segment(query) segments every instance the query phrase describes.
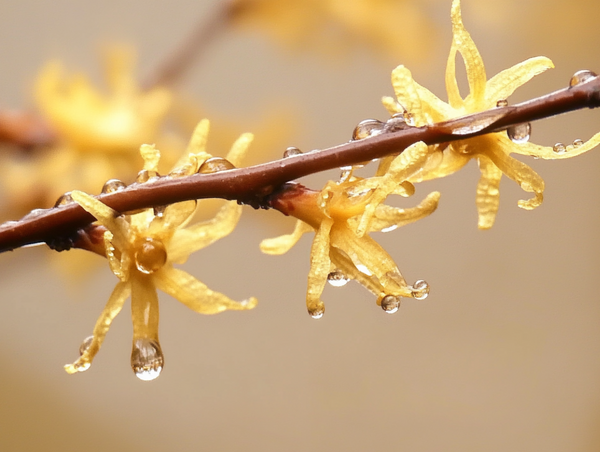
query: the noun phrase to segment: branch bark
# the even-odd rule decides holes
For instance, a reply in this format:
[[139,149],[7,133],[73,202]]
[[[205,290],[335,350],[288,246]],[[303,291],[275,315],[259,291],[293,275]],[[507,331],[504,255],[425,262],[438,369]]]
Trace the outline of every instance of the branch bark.
[[[144,184],[133,184],[121,191],[97,196],[101,201],[119,212],[125,212],[149,207],[165,205],[192,199],[217,198],[232,200],[258,208],[269,208],[268,197],[284,183],[318,172],[350,165],[398,153],[413,143],[422,141],[430,145],[458,140],[504,130],[512,126],[584,108],[594,108],[600,106],[600,77],[595,77],[591,81],[551,93],[514,106],[501,107],[443,122],[421,127],[411,127],[397,132],[387,133],[321,150],[314,151],[250,167],[230,170],[211,174],[199,174],[178,178],[163,177],[156,181]],[[95,220],[77,204],[73,203],[61,207],[34,211],[18,221],[6,223],[0,226],[0,253],[23,246],[43,242],[51,244],[57,241],[61,243]]]

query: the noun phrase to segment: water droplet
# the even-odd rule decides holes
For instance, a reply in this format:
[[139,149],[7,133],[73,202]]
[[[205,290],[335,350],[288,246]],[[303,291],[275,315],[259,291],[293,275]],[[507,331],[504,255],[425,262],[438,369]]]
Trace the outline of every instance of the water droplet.
[[383,122],[375,119],[367,119],[360,122],[355,128],[353,132],[352,139],[353,141],[360,140],[379,134],[382,132],[385,125]]
[[165,210],[168,206],[169,205],[161,205],[159,206],[154,206],[153,209],[154,216],[157,217],[162,218]]
[[429,285],[426,281],[422,280],[417,280],[410,288],[413,298],[418,300],[422,300],[426,299],[429,294],[429,289],[430,291]]
[[87,336],[82,342],[80,346],[79,351],[80,356],[84,354],[85,352],[90,346],[94,338],[93,336]]
[[167,262],[167,253],[164,244],[160,240],[149,237],[145,237],[141,243],[136,244],[136,250],[134,257],[137,269],[141,272],[146,274],[150,274],[160,269]]
[[583,145],[583,140],[579,139],[575,139],[572,144],[573,147],[576,148],[577,148]]
[[126,184],[122,181],[118,179],[109,179],[104,185],[101,192],[104,194],[114,193],[123,189],[126,188]]
[[229,170],[236,168],[233,164],[224,158],[220,157],[212,157],[203,162],[199,169],[198,173],[206,174]]
[[519,144],[528,142],[530,137],[531,131],[531,123],[521,123],[508,128],[507,133],[508,137],[515,143]]
[[497,107],[499,108],[508,106],[508,101],[505,99],[501,99],[497,101],[496,106]]
[[138,183],[145,183],[159,178],[160,177],[158,173],[158,172],[151,170],[142,170],[137,174],[136,181]]
[[284,152],[283,157],[286,158],[294,156],[303,154],[301,150],[299,148],[292,146],[293,147],[288,147]]
[[406,111],[402,114],[406,124],[409,126],[415,126],[415,118],[413,114],[410,112]]
[[131,357],[131,366],[136,376],[140,379],[146,381],[150,381],[156,379],[160,374],[164,366],[164,357],[160,346],[157,341],[146,339],[135,339],[133,345]]
[[560,143],[556,143],[553,147],[553,151],[557,154],[564,154],[566,151],[566,146],[562,143],[558,142]]
[[410,127],[406,122],[403,114],[396,113],[386,122],[383,131],[385,133],[390,133],[406,129]]
[[580,70],[573,75],[570,80],[569,85],[571,87],[585,83],[590,81],[598,75],[590,70]]
[[63,206],[74,202],[70,192],[67,192],[60,196],[57,200],[54,206],[55,207]]
[[395,224],[385,228],[382,228],[380,232],[384,232],[384,233],[393,231],[398,228],[398,225]]
[[321,303],[316,306],[311,308],[308,308],[308,312],[310,316],[314,319],[321,319],[323,316],[325,311],[325,307],[323,303]]
[[401,302],[401,297],[391,295],[387,295],[382,298],[381,302],[381,306],[384,311],[389,314],[396,313],[399,309]]
[[349,280],[346,276],[341,270],[337,269],[328,274],[327,281],[328,279],[329,284],[335,287],[341,287],[347,284]]

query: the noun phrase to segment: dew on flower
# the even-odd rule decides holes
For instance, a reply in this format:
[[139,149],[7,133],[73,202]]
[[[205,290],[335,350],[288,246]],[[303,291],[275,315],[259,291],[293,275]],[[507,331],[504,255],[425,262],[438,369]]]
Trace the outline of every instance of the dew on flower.
[[429,285],[426,281],[422,280],[418,280],[410,287],[411,293],[413,298],[419,300],[423,300],[427,298],[429,294],[430,289]]
[[164,366],[164,357],[160,346],[157,341],[146,339],[135,339],[134,342],[131,357],[131,366],[135,374],[140,380],[149,381],[156,379],[160,374]]
[[154,206],[153,209],[154,216],[157,217],[162,218],[165,210],[168,206],[166,205],[161,205],[159,206]]
[[93,336],[87,336],[82,342],[80,346],[79,351],[80,356],[84,354],[89,348],[94,338]]
[[571,87],[579,85],[590,81],[598,75],[592,71],[588,70],[580,70],[575,73],[571,78],[569,82],[569,86]]
[[203,162],[199,169],[198,173],[206,174],[235,169],[234,165],[226,159],[221,157],[212,157]]
[[352,135],[352,140],[355,141],[360,140],[382,133],[385,123],[381,121],[374,119],[367,119],[360,122],[355,128]]
[[553,146],[553,151],[557,154],[563,154],[567,151],[566,147],[563,143],[559,142]]
[[283,157],[286,158],[302,154],[302,152],[299,148],[292,146],[290,147],[288,147],[284,152]]
[[111,179],[104,183],[101,191],[103,194],[107,194],[116,192],[126,188],[127,185],[122,181],[118,179]]
[[160,240],[149,237],[146,237],[138,247],[135,253],[134,258],[137,269],[144,274],[150,274],[160,269],[167,262],[167,253],[164,244]]
[[497,101],[496,106],[497,107],[499,108],[508,106],[508,101],[505,99],[501,99]]
[[572,144],[573,147],[576,148],[577,148],[583,145],[583,140],[579,139],[575,139]]
[[399,309],[401,302],[401,297],[391,295],[387,295],[382,298],[381,302],[381,306],[384,311],[389,314],[396,313]]
[[519,144],[528,142],[530,137],[531,131],[531,123],[523,123],[507,128],[507,134],[509,138],[515,143]]
[[139,171],[136,178],[136,182],[139,183],[146,183],[150,181],[158,179],[160,177],[157,171],[149,170],[144,169],[144,170]]
[[54,207],[58,207],[70,204],[70,203],[74,202],[70,192],[66,192],[68,193],[65,193],[59,197],[54,205]]
[[349,280],[346,276],[340,269],[336,269],[328,274],[327,279],[328,283],[333,286],[336,287],[341,287],[347,284]]
[[309,315],[314,319],[321,319],[323,316],[325,311],[325,307],[323,303],[322,303],[310,308],[309,306],[308,311]]

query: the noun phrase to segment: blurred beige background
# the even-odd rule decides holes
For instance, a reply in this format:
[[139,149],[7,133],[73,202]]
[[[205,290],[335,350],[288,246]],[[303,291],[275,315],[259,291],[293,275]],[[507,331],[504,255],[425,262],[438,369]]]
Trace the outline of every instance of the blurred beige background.
[[[76,358],[80,341],[89,334],[116,280],[104,264],[88,276],[64,277],[49,258],[51,252],[37,247],[1,255],[0,354],[0,451],[35,451],[309,451],[595,451],[600,450],[600,300],[598,290],[600,263],[599,150],[578,158],[559,162],[528,161],[546,180],[545,204],[529,213],[515,205],[525,195],[513,182],[503,178],[502,203],[495,227],[487,232],[477,231],[474,200],[478,171],[474,165],[447,179],[418,186],[415,200],[436,188],[443,192],[440,207],[432,217],[387,235],[377,235],[409,281],[425,278],[433,289],[426,301],[405,300],[399,313],[390,317],[375,305],[372,295],[356,284],[324,291],[327,315],[319,322],[306,315],[304,299],[310,240],[306,236],[289,254],[279,257],[263,256],[258,249],[259,240],[291,231],[293,221],[277,213],[246,210],[239,228],[229,237],[194,255],[185,268],[211,287],[238,299],[253,295],[261,301],[255,310],[202,317],[161,294],[161,341],[167,364],[159,380],[149,383],[136,380],[129,366],[131,330],[127,307],[115,322],[90,371],[70,377],[61,367]],[[234,118],[241,124],[274,103],[289,107],[301,120],[289,144],[308,150],[347,141],[358,120],[386,116],[379,97],[393,93],[388,76],[395,65],[406,62],[417,80],[444,98],[443,76],[450,42],[450,0],[417,1],[435,30],[433,45],[409,60],[385,58],[363,45],[337,61],[309,50],[292,53],[257,32],[231,32],[214,42],[186,78],[182,87],[211,115]],[[98,75],[97,45],[110,39],[131,42],[140,50],[140,74],[146,74],[217,1],[176,2],[4,1],[0,2],[0,106],[15,108],[32,106],[30,86],[40,66],[50,57],[59,57],[70,67]],[[596,1],[463,0],[463,18],[483,56],[489,76],[536,54],[551,57],[557,68],[539,77],[509,100],[515,102],[566,86],[572,73],[580,69],[600,70],[600,29],[596,23],[600,7]],[[588,111],[533,124],[532,141],[546,145],[587,138],[600,129],[600,112]]]

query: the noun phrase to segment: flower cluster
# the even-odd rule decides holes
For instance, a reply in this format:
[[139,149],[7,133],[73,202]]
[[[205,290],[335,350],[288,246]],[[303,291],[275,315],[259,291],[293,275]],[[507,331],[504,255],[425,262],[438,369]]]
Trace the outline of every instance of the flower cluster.
[[[386,312],[397,312],[401,297],[426,298],[429,288],[422,279],[412,286],[407,284],[391,257],[378,243],[369,236],[370,232],[389,231],[427,216],[435,211],[441,194],[434,192],[416,207],[407,209],[395,208],[382,203],[389,194],[409,195],[412,191],[404,183],[409,176],[420,168],[427,156],[428,148],[424,143],[419,142],[408,148],[393,160],[385,174],[365,179],[346,174],[339,182],[330,181],[321,192],[310,191],[301,186],[292,185],[278,196],[275,207],[295,217],[298,221],[292,234],[265,240],[261,243],[261,251],[270,254],[282,254],[288,251],[305,232],[314,231],[315,235],[311,250],[311,268],[308,276],[307,307],[309,314],[314,318],[321,318],[324,312],[324,305],[320,297],[327,281],[339,287],[352,278],[377,296],[377,302]],[[292,204],[293,209],[285,208]]]
[[[131,296],[133,331],[133,345],[131,364],[136,375],[143,380],[151,380],[159,375],[165,363],[158,339],[158,298],[156,289],[162,290],[195,311],[204,314],[214,314],[227,310],[250,310],[258,303],[254,297],[237,303],[221,293],[212,291],[190,274],[173,266],[186,261],[190,254],[229,234],[235,227],[241,214],[241,207],[234,202],[227,202],[214,219],[188,226],[197,208],[197,202],[193,200],[122,215],[93,197],[75,190],[71,195],[72,199],[93,215],[104,228],[104,248],[111,270],[119,280],[93,330],[93,335],[84,341],[80,350],[81,356],[72,364],[64,366],[68,374],[87,370],[100,348],[112,321],[121,310],[126,299]],[[233,146],[226,159],[211,156],[204,151],[209,122],[204,121],[199,124],[190,143],[190,152],[168,177],[179,177],[199,171],[204,173],[230,169],[242,159],[252,139],[252,135],[244,134]],[[159,151],[152,145],[142,145],[141,152],[145,165],[138,178],[139,183],[150,183],[158,178],[157,166],[160,156]],[[110,186],[117,189],[116,181],[111,181]]]
[[[462,22],[460,0],[453,0],[451,13],[453,37],[445,75],[448,103],[443,102],[428,90],[415,82],[409,70],[401,64],[392,72],[392,81],[397,101],[389,97],[383,97],[383,104],[391,114],[403,114],[413,126],[421,126],[451,119],[468,114],[506,106],[508,97],[519,87],[535,76],[553,66],[551,61],[544,57],[532,58],[503,71],[487,81],[484,65],[478,50]],[[510,156],[511,153],[545,159],[558,159],[574,157],[588,151],[600,143],[600,133],[585,142],[577,141],[571,146],[558,145],[553,147],[544,147],[529,142],[530,124],[524,124],[505,131],[452,142],[446,145],[438,145],[431,148],[428,166],[407,180],[417,182],[443,177],[459,170],[471,159],[477,160],[481,173],[477,189],[476,203],[479,215],[478,226],[485,230],[493,225],[499,205],[499,184],[503,174],[518,183],[523,190],[534,194],[534,198],[519,201],[519,207],[530,210],[540,205],[543,199],[544,181],[536,172],[527,165]],[[470,94],[463,99],[460,95],[456,78],[456,56],[459,52],[465,64]],[[585,81],[585,77],[576,75],[571,84]],[[384,167],[389,164],[390,157],[381,162]]]
[[173,101],[173,93],[162,86],[144,90],[140,87],[134,75],[135,63],[133,51],[124,47],[112,47],[105,50],[104,57],[105,78],[108,88],[107,93],[95,88],[84,74],[66,75],[63,66],[57,61],[51,61],[42,68],[35,84],[35,94],[36,102],[45,120],[56,136],[56,143],[48,149],[43,149],[26,159],[16,159],[5,155],[1,155],[2,179],[11,203],[10,209],[29,210],[34,206],[50,206],[59,195],[75,187],[88,191],[98,190],[104,181],[112,177],[125,178],[135,175],[140,164],[138,149],[141,143],[157,143],[163,151],[162,163],[168,168],[174,164],[183,149],[162,128]]

